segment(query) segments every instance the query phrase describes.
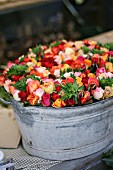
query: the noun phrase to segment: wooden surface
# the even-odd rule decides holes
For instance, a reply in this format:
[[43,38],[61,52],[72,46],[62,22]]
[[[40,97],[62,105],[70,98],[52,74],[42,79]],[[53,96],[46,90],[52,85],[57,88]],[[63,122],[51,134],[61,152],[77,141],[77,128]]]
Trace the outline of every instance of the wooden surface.
[[50,1],[50,2],[55,0],[11,0],[13,1],[9,1],[5,3],[0,3],[0,11],[3,11],[8,9],[12,9],[17,7],[28,6],[34,4],[36,4],[48,2]]
[[113,30],[112,30],[110,31],[109,31],[105,33],[100,34],[89,38],[90,39],[98,41],[103,43],[112,42],[113,42]]

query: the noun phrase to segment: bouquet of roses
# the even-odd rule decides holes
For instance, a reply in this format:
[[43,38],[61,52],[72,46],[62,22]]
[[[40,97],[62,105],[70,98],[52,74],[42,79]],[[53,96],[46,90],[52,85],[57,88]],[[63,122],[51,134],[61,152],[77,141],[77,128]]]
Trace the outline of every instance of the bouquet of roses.
[[74,106],[81,105],[94,102],[108,98],[113,96],[113,43],[102,44],[95,41],[88,40],[78,41],[73,42],[71,41],[62,40],[60,41],[53,42],[47,46],[48,45],[38,45],[34,48],[29,50],[27,54],[20,57],[13,62],[8,62],[6,67],[0,77],[0,85],[16,100],[22,102],[26,105],[47,106],[45,107],[51,106],[57,108],[68,106]]

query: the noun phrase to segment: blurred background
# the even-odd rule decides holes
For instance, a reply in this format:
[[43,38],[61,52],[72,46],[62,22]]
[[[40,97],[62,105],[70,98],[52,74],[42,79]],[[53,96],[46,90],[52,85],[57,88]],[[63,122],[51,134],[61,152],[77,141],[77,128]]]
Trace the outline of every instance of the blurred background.
[[10,60],[13,60],[22,54],[26,53],[29,47],[35,46],[38,42],[42,44],[59,39],[77,40],[82,39],[102,33],[107,31],[113,29],[113,24],[112,20],[113,12],[113,0],[109,0],[109,4],[107,0],[0,0],[0,65],[5,63]]

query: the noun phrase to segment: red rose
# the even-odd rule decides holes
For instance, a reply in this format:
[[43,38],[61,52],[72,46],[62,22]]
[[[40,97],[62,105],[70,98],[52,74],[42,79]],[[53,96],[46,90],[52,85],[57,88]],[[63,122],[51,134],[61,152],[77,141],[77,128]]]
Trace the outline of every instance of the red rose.
[[20,91],[19,94],[18,94],[21,99],[22,102],[28,101],[27,100],[28,93],[23,91]]
[[56,93],[53,93],[52,96],[52,98],[54,101],[58,99],[59,98],[61,97]]
[[71,83],[74,84],[74,78],[70,77],[69,77],[67,78],[66,79],[67,83]]
[[42,97],[42,105],[45,105],[46,107],[50,106],[50,94],[48,93],[44,93]]
[[84,95],[80,100],[82,105],[83,104],[85,104],[88,100],[89,102],[90,96],[90,92],[88,91],[84,91]]
[[11,77],[12,80],[17,82],[18,81],[20,80],[21,76],[13,75]]
[[25,59],[24,57],[24,62],[26,63],[31,61],[31,58],[30,60],[27,56]]
[[54,57],[54,53],[51,53],[49,52],[44,54],[44,58],[53,58]]
[[52,47],[52,49],[51,49],[54,54],[57,55],[60,50],[59,48],[55,46],[56,47]]
[[99,66],[100,68],[105,66],[106,62],[105,61],[101,59],[99,63]]
[[96,87],[99,87],[99,80],[98,82],[97,78],[89,78],[88,80],[88,84],[92,85],[96,85]]
[[58,48],[62,51],[63,51],[65,47],[65,43],[64,42],[60,42],[62,43],[58,45]]
[[4,76],[0,76],[0,86],[3,86],[5,81],[5,77]]
[[59,92],[61,91],[61,87],[60,86],[56,86],[56,91]]

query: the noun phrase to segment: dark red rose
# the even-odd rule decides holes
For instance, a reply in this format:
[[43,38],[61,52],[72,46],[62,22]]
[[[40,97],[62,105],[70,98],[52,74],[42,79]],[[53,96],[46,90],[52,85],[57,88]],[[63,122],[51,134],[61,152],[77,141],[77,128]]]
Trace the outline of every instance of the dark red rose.
[[75,105],[76,102],[75,101],[73,98],[69,98],[71,99],[68,99],[65,101],[67,106],[71,106]]
[[50,106],[51,102],[50,104],[50,94],[48,93],[44,93],[42,97],[42,103],[41,104],[47,107]]
[[50,68],[55,65],[53,57],[48,57],[50,58],[44,58],[41,60],[39,61],[41,62],[43,67]]
[[28,93],[23,91],[20,91],[19,94],[18,94],[21,99],[22,102],[28,101],[27,100]]
[[59,98],[61,97],[56,93],[53,93],[52,96],[52,98],[54,101],[58,99]]

